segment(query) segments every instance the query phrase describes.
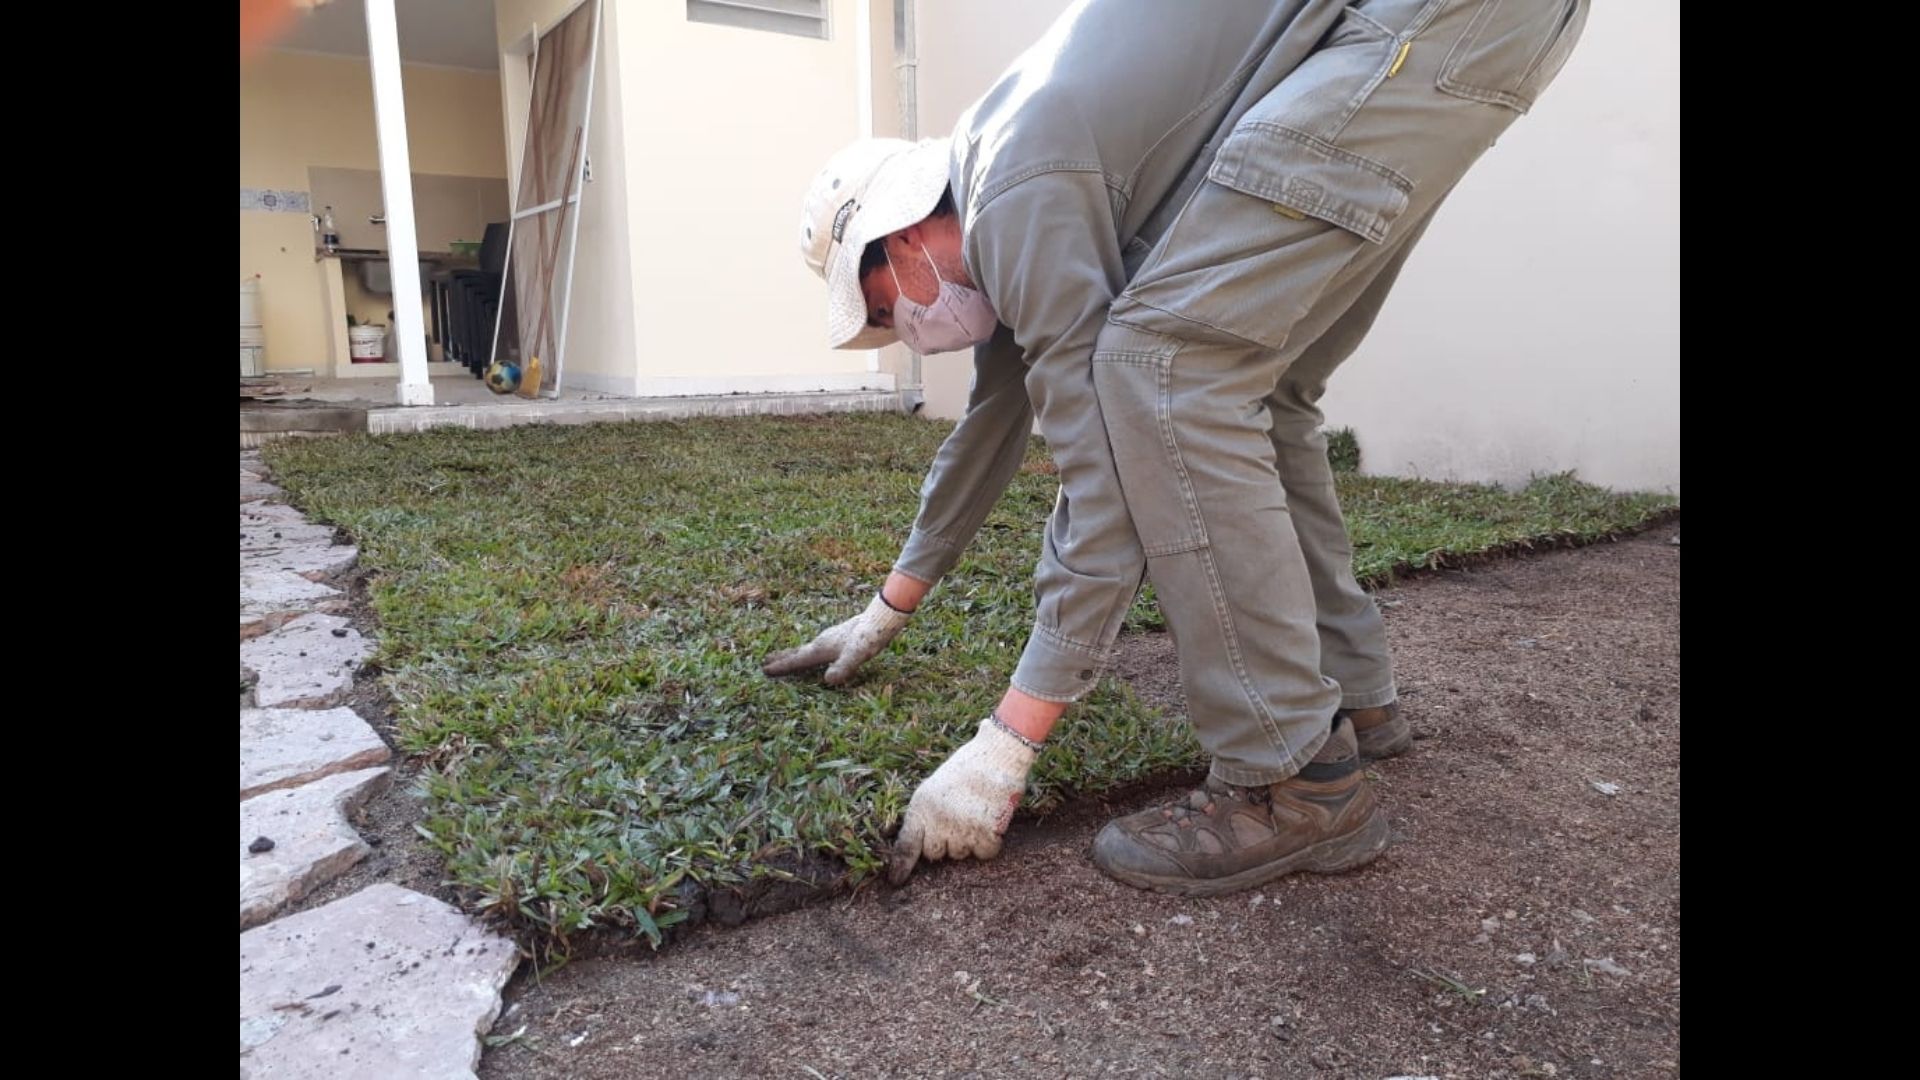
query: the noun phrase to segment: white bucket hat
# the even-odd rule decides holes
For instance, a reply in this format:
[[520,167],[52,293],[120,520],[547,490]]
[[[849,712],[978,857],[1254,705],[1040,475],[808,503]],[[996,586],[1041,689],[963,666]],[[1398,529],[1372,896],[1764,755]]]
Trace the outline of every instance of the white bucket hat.
[[870,242],[925,219],[939,202],[949,183],[950,143],[945,137],[913,143],[902,139],[862,139],[836,153],[810,184],[804,203],[800,247],[807,266],[826,281],[828,294],[827,345],[836,349],[875,349],[899,340],[892,329],[869,327],[867,308],[858,273],[863,252]]

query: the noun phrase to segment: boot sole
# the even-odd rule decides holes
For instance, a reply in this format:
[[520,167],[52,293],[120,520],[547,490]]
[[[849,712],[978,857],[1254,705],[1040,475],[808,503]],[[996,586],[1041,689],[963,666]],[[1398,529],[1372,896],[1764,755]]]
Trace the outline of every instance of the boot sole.
[[1274,861],[1223,878],[1199,879],[1153,875],[1096,866],[1109,876],[1128,885],[1158,893],[1191,897],[1208,897],[1229,894],[1260,885],[1299,871],[1326,874],[1342,873],[1372,862],[1389,844],[1389,827],[1384,813],[1377,808],[1360,827],[1342,836],[1331,838]]

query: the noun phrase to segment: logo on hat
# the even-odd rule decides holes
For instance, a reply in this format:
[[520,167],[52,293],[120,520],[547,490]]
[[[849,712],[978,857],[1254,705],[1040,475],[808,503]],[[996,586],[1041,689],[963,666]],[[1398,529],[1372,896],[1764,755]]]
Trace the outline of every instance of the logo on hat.
[[833,239],[837,243],[842,241],[845,227],[853,212],[857,207],[857,199],[850,199],[839,208],[835,215],[831,231]]

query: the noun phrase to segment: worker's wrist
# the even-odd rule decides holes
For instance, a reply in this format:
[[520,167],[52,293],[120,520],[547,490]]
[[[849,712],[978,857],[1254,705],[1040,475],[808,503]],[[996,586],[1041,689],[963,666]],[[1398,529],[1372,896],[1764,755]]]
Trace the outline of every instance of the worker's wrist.
[[903,614],[913,614],[932,586],[928,584],[894,570],[886,579],[879,592],[880,600],[894,611]]
[[1000,717],[997,710],[990,714],[988,719],[991,725],[1003,733],[1014,739],[1037,755],[1043,750],[1043,738],[1038,740],[1029,737],[1013,727]]
[[993,720],[1024,741],[1036,745],[1044,743],[1054,726],[1066,711],[1068,705],[1036,698],[1010,686],[991,714]]

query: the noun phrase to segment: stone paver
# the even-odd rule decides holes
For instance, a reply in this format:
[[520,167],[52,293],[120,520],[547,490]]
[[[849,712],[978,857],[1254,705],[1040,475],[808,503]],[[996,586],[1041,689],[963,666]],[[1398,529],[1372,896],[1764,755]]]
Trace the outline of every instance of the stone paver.
[[243,553],[287,548],[294,546],[331,543],[336,532],[332,527],[303,522],[249,522],[243,516],[240,528],[240,549]]
[[286,504],[261,502],[242,504],[240,511],[240,516],[242,525],[272,522],[295,523],[306,523],[306,516],[295,508]]
[[254,501],[266,499],[282,494],[282,489],[273,484],[259,481],[251,481],[243,479],[240,484],[240,495],[239,502],[243,504]]
[[387,762],[392,752],[370,725],[349,707],[324,710],[244,709],[240,712],[239,761],[241,801],[275,790],[299,786],[327,776],[379,766]]
[[363,859],[371,851],[352,826],[347,815],[390,782],[390,769],[374,768],[330,776],[301,786],[258,796],[240,803],[240,924],[242,931],[260,924]]
[[315,580],[333,576],[352,568],[357,560],[358,550],[355,546],[328,544],[302,544],[274,550],[242,551],[239,563],[243,572],[257,570],[284,570]]
[[346,618],[325,613],[298,617],[268,633],[240,643],[240,663],[258,674],[254,700],[263,708],[325,708],[339,703],[351,688],[355,671],[371,653],[371,644],[352,628]]
[[340,590],[313,581],[288,569],[271,568],[249,569],[243,564],[240,576],[240,636],[243,640],[269,632],[302,614],[339,612],[347,608],[348,596]]
[[482,1052],[481,1035],[490,1028],[501,1008],[501,991],[519,961],[514,947],[439,900],[390,884],[375,884],[351,896],[240,935],[240,1063],[242,1080],[333,1080],[337,1078],[472,1078]]
[[483,1036],[501,1009],[501,992],[520,961],[515,946],[434,897],[380,883],[318,908],[281,917],[283,913],[367,857],[370,848],[353,827],[351,815],[392,782],[391,751],[368,723],[342,702],[372,648],[343,616],[349,595],[322,580],[349,570],[358,559],[355,547],[333,544],[334,529],[310,523],[296,508],[264,500],[281,494],[255,453],[241,454],[241,623],[242,701],[240,735],[241,1078],[472,1078],[481,1060]]

